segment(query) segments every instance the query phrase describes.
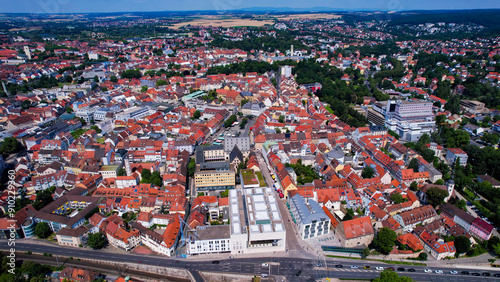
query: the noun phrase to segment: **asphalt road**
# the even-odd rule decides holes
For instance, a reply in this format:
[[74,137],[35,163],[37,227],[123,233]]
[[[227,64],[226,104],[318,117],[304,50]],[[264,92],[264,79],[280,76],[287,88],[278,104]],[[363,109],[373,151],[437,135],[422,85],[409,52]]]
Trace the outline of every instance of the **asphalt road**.
[[[131,254],[119,254],[53,245],[38,244],[36,242],[19,239],[16,243],[16,250],[22,252],[28,251],[45,253],[50,253],[56,256],[61,256],[122,262],[126,267],[126,263],[139,263],[155,266],[163,266],[185,268],[196,274],[196,271],[205,271],[248,274],[257,275],[267,273],[286,276],[288,281],[315,281],[316,279],[328,277],[360,279],[369,279],[378,277],[380,271],[373,269],[377,266],[387,267],[391,266],[395,268],[402,267],[408,269],[408,266],[402,266],[363,261],[340,262],[336,259],[326,259],[326,266],[316,267],[317,260],[288,257],[284,258],[267,257],[221,260],[216,263],[212,261],[205,261],[189,259],[176,259],[159,256]],[[399,272],[418,281],[466,281],[470,282],[479,281],[500,281],[500,278],[492,277],[495,272],[489,271],[492,276],[488,277],[478,276],[451,275],[448,271],[455,270],[459,271],[466,270],[479,273],[487,272],[470,269],[440,268],[444,274],[434,274],[435,267],[432,273],[424,273],[424,266],[411,266],[417,272]],[[10,249],[6,240],[0,240],[0,249]],[[369,264],[372,269],[364,271],[363,266]],[[336,268],[335,264],[343,264],[344,268]],[[359,268],[355,269],[349,267],[355,263]],[[262,266],[266,262],[270,266]],[[300,269],[300,276],[296,276]]]

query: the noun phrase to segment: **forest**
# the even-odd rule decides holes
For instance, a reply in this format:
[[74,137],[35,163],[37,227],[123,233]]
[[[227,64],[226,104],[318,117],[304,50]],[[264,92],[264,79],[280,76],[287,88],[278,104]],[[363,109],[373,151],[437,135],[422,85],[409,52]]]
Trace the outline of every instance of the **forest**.
[[240,49],[249,52],[253,50],[263,50],[268,52],[272,52],[278,50],[283,53],[290,49],[291,45],[294,45],[294,50],[299,50],[304,49],[310,52],[310,48],[299,41],[295,40],[289,33],[281,32],[277,32],[276,38],[272,36],[254,37],[246,39],[239,41],[232,41],[223,39],[221,36],[214,36],[214,40],[210,44],[211,46],[232,49]]

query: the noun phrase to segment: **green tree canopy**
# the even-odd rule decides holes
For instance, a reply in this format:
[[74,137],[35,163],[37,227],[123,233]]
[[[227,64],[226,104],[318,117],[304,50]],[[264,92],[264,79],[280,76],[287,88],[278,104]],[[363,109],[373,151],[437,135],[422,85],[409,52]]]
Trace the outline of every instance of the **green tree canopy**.
[[379,277],[373,280],[373,282],[410,282],[414,281],[413,279],[409,277],[403,276],[400,277],[397,273],[391,270],[386,269],[381,272]]
[[6,137],[0,145],[0,153],[5,154],[10,154],[19,152],[24,149],[23,148],[23,147],[19,141],[17,141],[17,139],[13,137]]
[[448,192],[437,187],[432,187],[428,189],[427,188],[426,194],[427,198],[427,202],[433,206],[435,208],[441,204],[442,204],[444,199],[448,196]]
[[126,176],[126,172],[125,168],[121,167],[123,168],[120,168],[117,172],[117,176]]
[[154,171],[151,175],[150,179],[150,183],[151,183],[156,186],[161,187],[163,183],[162,177],[158,171]]
[[460,254],[463,253],[465,253],[470,249],[471,245],[470,239],[464,236],[458,236],[454,241],[454,245],[456,249],[456,252]]
[[365,179],[368,179],[373,177],[375,172],[373,168],[371,166],[367,166],[363,168],[361,176]]
[[419,188],[417,183],[418,182],[414,181],[410,184],[410,190],[414,191],[418,191]]
[[412,158],[408,166],[408,168],[414,169],[413,170],[414,172],[418,172],[418,160],[416,158]]
[[402,203],[404,201],[403,198],[400,193],[392,193],[390,197],[392,201],[396,204]]
[[193,119],[199,119],[201,116],[201,112],[198,110],[196,110],[193,114]]
[[384,227],[380,229],[380,230],[373,240],[372,244],[380,253],[388,255],[392,250],[394,245],[395,245],[395,241],[397,238],[397,234],[392,230],[386,227]]
[[103,248],[106,244],[107,242],[106,238],[103,233],[98,232],[98,233],[91,234],[88,239],[87,244],[90,247],[94,249],[99,249]]
[[148,169],[143,169],[141,173],[141,183],[150,183],[151,173],[152,172]]
[[41,222],[37,224],[35,228],[35,235],[39,238],[44,239],[48,237],[52,234],[52,232],[49,226],[46,222]]

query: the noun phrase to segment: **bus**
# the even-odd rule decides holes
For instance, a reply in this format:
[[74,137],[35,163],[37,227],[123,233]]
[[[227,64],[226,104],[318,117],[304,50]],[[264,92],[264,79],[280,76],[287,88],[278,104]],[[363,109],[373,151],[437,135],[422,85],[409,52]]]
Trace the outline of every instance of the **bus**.
[[221,143],[215,142],[214,141],[213,145],[221,145]]

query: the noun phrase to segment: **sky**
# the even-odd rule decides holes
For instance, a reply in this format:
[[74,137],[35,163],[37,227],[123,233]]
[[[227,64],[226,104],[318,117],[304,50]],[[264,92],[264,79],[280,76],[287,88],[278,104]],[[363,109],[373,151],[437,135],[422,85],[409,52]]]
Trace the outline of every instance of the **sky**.
[[235,0],[22,0],[18,1],[8,0],[0,0],[0,13],[75,13],[108,12],[169,11],[212,10],[223,12],[228,10],[250,8],[254,7],[297,8],[309,9],[316,7],[325,7],[337,10],[367,10],[390,11],[413,10],[458,9],[483,9],[500,8],[500,0],[481,0],[477,1],[465,0],[351,0]]

